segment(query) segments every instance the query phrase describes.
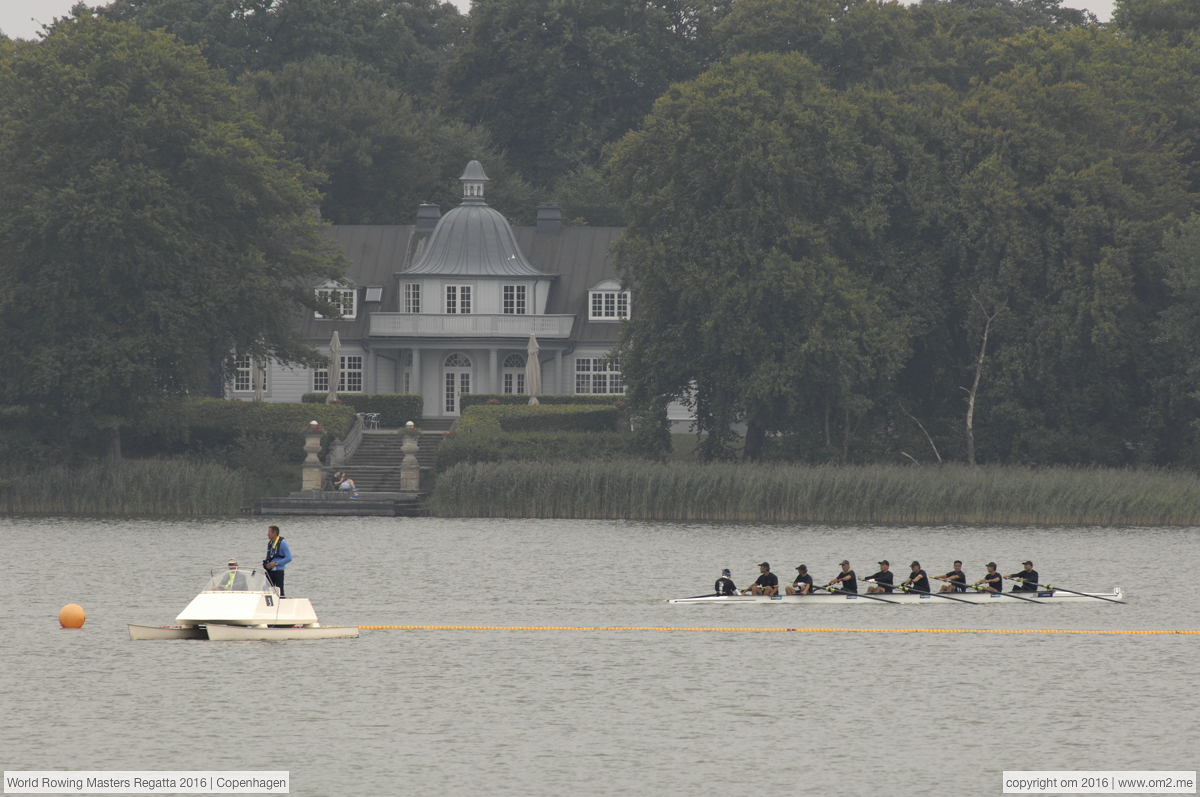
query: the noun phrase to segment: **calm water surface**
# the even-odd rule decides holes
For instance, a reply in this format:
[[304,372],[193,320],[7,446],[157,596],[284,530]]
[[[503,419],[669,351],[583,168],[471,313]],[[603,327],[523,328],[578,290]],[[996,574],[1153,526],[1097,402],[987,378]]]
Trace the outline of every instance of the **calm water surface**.
[[[286,769],[299,795],[615,795],[740,794],[768,790],[802,794],[1000,794],[1002,769],[1200,769],[1200,636],[778,634],[729,632],[365,631],[360,639],[278,643],[130,642],[125,623],[168,624],[229,556],[257,564],[270,518],[197,521],[0,519],[0,762],[4,769]],[[297,560],[287,570],[289,594],[311,598],[324,624],[957,628],[1200,629],[1200,529],[1015,529],[721,525],[578,521],[315,519],[278,520]],[[973,581],[993,558],[1009,573],[1030,557],[1046,581],[1086,590],[1127,589],[1130,604],[1009,605],[671,606],[661,599],[707,592],[722,566],[747,584],[767,558],[783,581],[803,561],[818,580],[833,578],[843,557],[864,577],[885,557],[903,574],[914,557],[934,574],[960,558]],[[89,617],[82,631],[60,631],[56,612],[69,601],[83,604]]]

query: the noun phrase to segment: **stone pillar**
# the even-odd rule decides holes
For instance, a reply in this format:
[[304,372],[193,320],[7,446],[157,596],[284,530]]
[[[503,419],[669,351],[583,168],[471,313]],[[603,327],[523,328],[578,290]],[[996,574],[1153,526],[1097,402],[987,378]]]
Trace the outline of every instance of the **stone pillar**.
[[345,447],[343,438],[335,438],[331,445],[327,464],[331,467],[340,467],[344,465],[345,457]]
[[312,421],[308,430],[305,435],[305,442],[304,449],[306,456],[302,466],[302,491],[316,491],[321,489],[323,478],[322,468],[318,456],[322,434],[322,430],[316,421]]
[[418,450],[418,435],[405,434],[402,449],[404,456],[401,469],[401,492],[419,492],[420,484],[420,471],[416,454]]
[[498,350],[494,348],[489,350],[490,384],[490,393],[496,394],[500,393],[498,367]]

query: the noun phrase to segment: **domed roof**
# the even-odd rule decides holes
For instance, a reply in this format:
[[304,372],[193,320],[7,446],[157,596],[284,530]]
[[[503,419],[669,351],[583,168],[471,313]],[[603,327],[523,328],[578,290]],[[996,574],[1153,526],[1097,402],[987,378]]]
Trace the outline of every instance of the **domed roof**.
[[486,204],[483,198],[483,183],[488,180],[479,161],[470,161],[461,179],[464,187],[464,197],[461,205],[451,210],[439,220],[420,259],[405,274],[501,277],[550,277],[557,276],[539,271],[531,265],[520,248],[510,225],[503,215]]

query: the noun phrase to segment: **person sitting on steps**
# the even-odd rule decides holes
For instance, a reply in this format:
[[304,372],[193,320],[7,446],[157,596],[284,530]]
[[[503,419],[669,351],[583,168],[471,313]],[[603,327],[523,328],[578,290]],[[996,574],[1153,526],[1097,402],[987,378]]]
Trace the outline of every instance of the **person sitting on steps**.
[[350,491],[353,497],[358,498],[358,492],[354,481],[346,476],[343,471],[339,471],[334,474],[333,483],[336,490],[343,491]]

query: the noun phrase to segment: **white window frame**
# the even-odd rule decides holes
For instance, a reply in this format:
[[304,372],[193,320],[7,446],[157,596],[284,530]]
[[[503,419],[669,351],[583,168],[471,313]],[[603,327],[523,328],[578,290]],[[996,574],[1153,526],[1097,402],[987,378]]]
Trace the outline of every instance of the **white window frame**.
[[241,354],[236,356],[233,389],[234,392],[253,392],[253,362],[249,355]]
[[421,312],[421,283],[404,283],[402,287],[402,305],[401,309],[403,313],[418,314]]
[[328,300],[336,306],[340,306],[342,313],[342,319],[331,319],[318,311],[314,311],[314,318],[325,320],[352,320],[356,318],[358,301],[358,290],[354,288],[331,287],[316,288],[316,298]]
[[527,297],[528,293],[527,286],[522,284],[502,285],[502,314],[527,315]]
[[631,300],[630,291],[608,290],[593,290],[589,292],[588,308],[590,321],[618,321],[629,318]]
[[[362,393],[364,382],[363,355],[340,355],[339,384],[338,393]],[[327,368],[313,370],[313,393],[329,392],[329,374]]]
[[473,310],[473,286],[461,284],[444,285],[443,294],[445,298],[444,307],[446,314],[471,314]]
[[586,358],[578,356],[575,360],[575,395],[605,395],[612,394],[623,395],[626,391],[618,359],[606,357]]

